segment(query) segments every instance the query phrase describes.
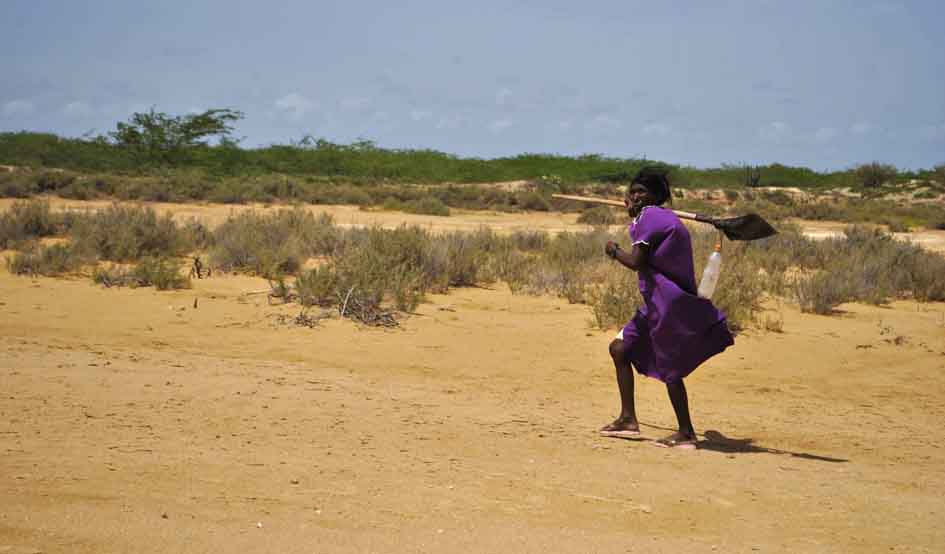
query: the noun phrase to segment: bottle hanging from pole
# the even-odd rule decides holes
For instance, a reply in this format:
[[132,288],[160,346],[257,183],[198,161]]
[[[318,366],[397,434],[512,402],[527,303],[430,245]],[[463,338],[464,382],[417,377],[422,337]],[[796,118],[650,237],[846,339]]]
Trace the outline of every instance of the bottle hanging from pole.
[[698,296],[703,298],[710,299],[714,293],[720,276],[721,264],[722,260],[721,253],[721,235],[716,242],[714,250],[711,254],[707,262],[700,282],[698,288]]

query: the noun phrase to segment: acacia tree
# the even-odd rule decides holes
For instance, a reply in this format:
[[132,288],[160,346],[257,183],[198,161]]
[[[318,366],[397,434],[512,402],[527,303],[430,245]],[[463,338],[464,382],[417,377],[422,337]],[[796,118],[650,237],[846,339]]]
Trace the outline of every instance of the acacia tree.
[[854,170],[854,175],[858,184],[865,188],[876,188],[882,186],[887,183],[894,183],[899,171],[894,165],[881,163],[875,161],[870,163],[859,165]]
[[117,146],[126,149],[142,162],[159,164],[174,165],[187,161],[195,149],[206,146],[211,138],[216,137],[228,144],[235,142],[230,137],[233,130],[232,124],[244,117],[243,112],[229,109],[211,109],[198,114],[192,114],[181,116],[173,116],[157,111],[152,107],[148,112],[135,112],[127,122],[119,122],[115,131],[108,134]]

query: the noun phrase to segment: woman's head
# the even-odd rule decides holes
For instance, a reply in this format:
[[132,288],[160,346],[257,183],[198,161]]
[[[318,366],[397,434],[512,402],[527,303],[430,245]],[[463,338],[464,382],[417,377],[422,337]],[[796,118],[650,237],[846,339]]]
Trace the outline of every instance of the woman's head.
[[644,166],[637,174],[631,182],[625,196],[625,204],[632,216],[636,216],[645,206],[654,205],[661,205],[670,199],[671,194],[669,182],[667,176],[668,171],[664,168],[659,166]]

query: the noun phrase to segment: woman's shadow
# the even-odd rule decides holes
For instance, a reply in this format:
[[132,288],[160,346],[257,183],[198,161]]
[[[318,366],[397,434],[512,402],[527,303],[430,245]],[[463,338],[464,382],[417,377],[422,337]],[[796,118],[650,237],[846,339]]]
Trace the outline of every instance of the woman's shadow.
[[796,452],[765,447],[754,444],[752,438],[739,439],[727,437],[717,430],[707,430],[704,434],[704,439],[697,442],[697,448],[724,453],[766,453],[790,456],[805,459],[835,463],[847,463],[848,459],[837,458],[802,452]]
[[[696,443],[698,449],[730,454],[743,453],[764,453],[790,456],[810,460],[834,463],[848,463],[848,459],[838,458],[803,452],[796,452],[766,447],[754,444],[754,439],[750,438],[739,439],[725,436],[721,432],[714,430],[707,430]],[[645,423],[641,423],[642,426],[671,431],[676,429]],[[652,439],[637,437],[627,439],[633,441],[651,441]]]

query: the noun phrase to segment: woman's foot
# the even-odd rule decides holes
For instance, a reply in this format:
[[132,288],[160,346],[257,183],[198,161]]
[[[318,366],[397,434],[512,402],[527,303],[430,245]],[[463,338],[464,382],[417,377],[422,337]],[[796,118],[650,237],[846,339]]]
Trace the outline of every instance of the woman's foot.
[[600,435],[606,437],[626,438],[631,437],[636,437],[640,435],[639,423],[634,419],[618,418],[598,431]]
[[668,448],[691,449],[697,448],[697,440],[695,434],[690,433],[677,432],[669,436],[658,440],[653,443],[657,446]]

